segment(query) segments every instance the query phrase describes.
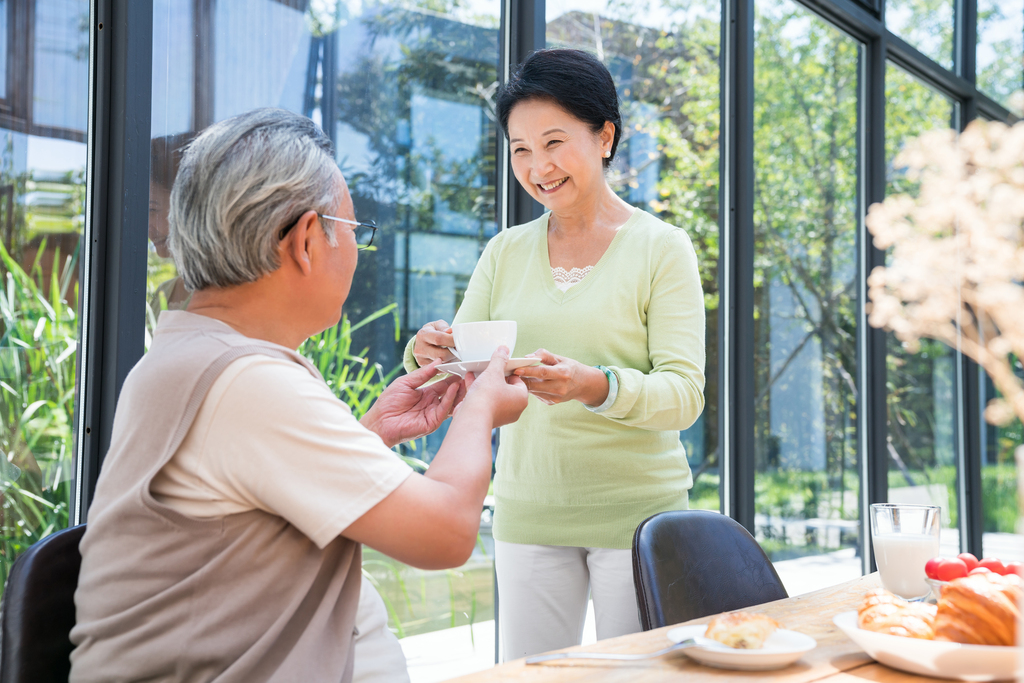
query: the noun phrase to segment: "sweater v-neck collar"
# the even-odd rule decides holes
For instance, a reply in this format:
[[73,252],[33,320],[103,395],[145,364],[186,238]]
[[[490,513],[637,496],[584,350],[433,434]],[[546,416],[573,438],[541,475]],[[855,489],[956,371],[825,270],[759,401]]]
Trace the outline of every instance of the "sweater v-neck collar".
[[554,282],[548,247],[547,235],[550,212],[544,214],[541,221],[539,253],[543,264],[541,276],[544,280],[544,291],[557,303],[562,304],[570,301],[583,293],[597,277],[611,257],[621,241],[623,234],[629,230],[640,218],[643,213],[641,209],[635,207],[632,213],[625,223],[620,226],[608,247],[593,268],[582,280],[565,291],[560,290]]

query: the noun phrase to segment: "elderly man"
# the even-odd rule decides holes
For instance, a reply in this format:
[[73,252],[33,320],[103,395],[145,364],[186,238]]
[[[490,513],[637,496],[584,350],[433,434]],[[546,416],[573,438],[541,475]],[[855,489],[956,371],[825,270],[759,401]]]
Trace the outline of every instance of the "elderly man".
[[[71,681],[349,681],[352,677],[355,614],[359,600],[361,542],[419,568],[444,568],[463,564],[473,549],[491,468],[491,429],[519,418],[528,396],[520,380],[503,378],[505,350],[498,350],[487,371],[463,384],[451,378],[424,386],[437,372],[434,364],[394,382],[359,423],[330,391],[314,367],[294,351],[305,338],[338,323],[357,262],[353,204],[324,134],[309,120],[281,110],[261,109],[215,124],[189,145],[171,196],[170,245],[186,287],[194,293],[187,309],[162,314],[149,352],[127,378],[117,406],[112,438],[83,540]],[[458,403],[457,413],[427,475],[415,475],[388,448],[436,429]]]

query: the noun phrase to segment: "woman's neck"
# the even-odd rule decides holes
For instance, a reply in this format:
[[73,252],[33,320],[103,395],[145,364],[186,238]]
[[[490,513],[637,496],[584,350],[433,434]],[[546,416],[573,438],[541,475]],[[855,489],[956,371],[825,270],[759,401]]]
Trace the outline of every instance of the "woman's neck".
[[634,209],[614,193],[607,183],[603,183],[600,189],[594,193],[596,196],[589,197],[570,208],[552,211],[549,217],[549,231],[560,237],[569,237],[597,230],[616,230],[627,221]]

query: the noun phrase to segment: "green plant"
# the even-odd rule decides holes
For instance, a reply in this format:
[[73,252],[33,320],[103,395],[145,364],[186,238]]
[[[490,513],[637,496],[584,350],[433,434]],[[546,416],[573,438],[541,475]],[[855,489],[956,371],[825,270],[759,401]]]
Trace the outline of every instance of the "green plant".
[[317,368],[335,395],[349,406],[357,419],[361,418],[394,377],[398,374],[400,367],[396,367],[387,372],[377,363],[371,363],[368,359],[369,348],[364,348],[357,353],[352,353],[352,333],[372,322],[389,314],[394,317],[396,342],[399,334],[397,304],[393,303],[352,324],[344,314],[339,324],[307,339],[298,350]]
[[66,257],[62,263],[59,250],[54,250],[53,267],[48,276],[41,263],[46,249],[45,239],[38,249],[36,258],[27,271],[0,245],[3,285],[0,291],[0,397],[0,498],[3,514],[0,523],[0,581],[5,583],[10,568],[18,554],[40,539],[68,525],[71,490],[72,419],[75,391],[77,316],[69,301],[77,301],[77,285],[72,286],[76,272],[77,252]]

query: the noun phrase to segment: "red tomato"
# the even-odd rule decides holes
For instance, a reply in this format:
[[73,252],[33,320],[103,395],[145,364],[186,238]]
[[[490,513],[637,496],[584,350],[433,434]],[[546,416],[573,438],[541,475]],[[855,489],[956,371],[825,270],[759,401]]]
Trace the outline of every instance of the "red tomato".
[[968,573],[972,575],[981,574],[992,573],[990,569],[980,566],[973,569]]
[[1001,560],[997,558],[986,558],[979,561],[979,566],[987,568],[994,573],[1001,574],[1006,574],[1006,569]]
[[937,579],[943,581],[948,581],[968,575],[967,565],[961,560],[957,558],[942,558],[939,563],[937,570]]
[[1017,562],[1009,562],[1005,564],[1006,574],[1016,574],[1019,576],[1024,577],[1024,564]]
[[933,579],[937,579],[937,570],[939,565],[943,558],[939,557],[934,557],[927,562],[925,566],[925,572],[927,577]]
[[960,553],[957,557],[965,562],[969,571],[979,566],[979,561],[976,556],[970,553]]

